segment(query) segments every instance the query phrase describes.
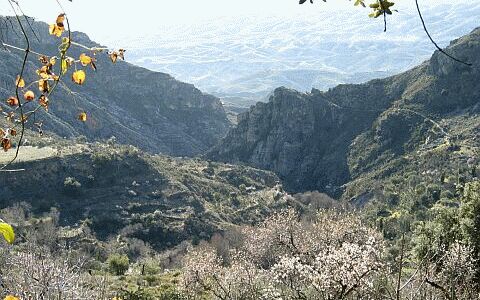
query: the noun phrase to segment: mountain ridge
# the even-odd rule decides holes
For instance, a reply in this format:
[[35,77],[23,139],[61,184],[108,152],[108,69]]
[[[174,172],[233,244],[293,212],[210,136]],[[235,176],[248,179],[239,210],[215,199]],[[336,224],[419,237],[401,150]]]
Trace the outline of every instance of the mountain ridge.
[[[226,137],[206,155],[211,159],[246,164],[273,171],[285,181],[286,187],[293,191],[318,190],[340,197],[344,191],[343,185],[364,175],[393,159],[417,150],[430,134],[430,141],[442,141],[445,137],[435,131],[438,123],[447,122],[450,114],[463,109],[471,112],[471,118],[476,118],[480,91],[474,79],[478,74],[479,57],[476,51],[480,48],[480,29],[478,28],[468,35],[453,41],[446,50],[462,60],[467,60],[474,65],[470,68],[456,62],[436,51],[430,60],[406,72],[383,79],[376,79],[363,84],[343,84],[324,92],[313,89],[311,93],[302,93],[284,88],[276,89],[268,103],[260,103],[239,117],[239,124],[229,132]],[[478,136],[473,126],[468,129]]]
[[[86,70],[87,78],[83,86],[79,87],[72,84],[61,85],[51,99],[50,113],[41,112],[37,114],[38,119],[45,120],[45,129],[67,137],[82,135],[92,139],[104,139],[115,135],[119,142],[138,146],[149,151],[181,156],[193,156],[204,152],[221,138],[226,132],[230,124],[220,100],[213,96],[203,93],[190,84],[179,82],[168,74],[155,72],[123,62],[111,63],[106,55],[97,55],[98,63],[98,71]],[[0,81],[4,87],[0,91],[0,96],[6,99],[14,88],[14,82],[21,63],[20,53],[0,49],[0,64],[5,71],[0,74]],[[32,26],[41,43],[29,31],[32,48],[38,52],[51,55],[57,55],[59,39],[48,35],[48,25],[41,22],[33,22]],[[21,47],[24,43],[17,27],[12,27],[4,37],[4,42]],[[29,82],[35,81],[35,70],[39,68],[36,55],[31,55],[27,64],[25,80]],[[72,31],[73,40],[88,47],[101,46],[90,40],[86,34]],[[80,111],[87,111],[90,121],[80,125],[76,118]],[[77,57],[86,50],[73,46],[68,55]],[[72,75],[70,70],[64,77],[68,78]]]
[[[342,83],[362,83],[372,79],[396,74],[408,70],[429,57],[434,48],[426,36],[413,3],[395,3],[399,12],[388,17],[388,31],[384,34],[382,21],[367,18],[364,10],[349,6],[334,13],[322,9],[323,5],[306,7],[306,14],[289,17],[270,17],[256,18],[252,16],[213,20],[191,26],[173,26],[160,28],[161,35],[151,35],[139,37],[126,42],[133,47],[130,56],[135,63],[152,69],[165,71],[197,85],[202,89],[219,97],[229,107],[247,108],[258,101],[268,101],[268,95],[275,87],[284,86],[304,92],[313,88],[324,90]],[[477,16],[480,12],[480,3],[475,1],[467,5],[422,3],[422,10],[428,27],[435,40],[442,46],[446,46],[451,39],[465,34],[480,24]],[[331,24],[343,24],[333,29]]]

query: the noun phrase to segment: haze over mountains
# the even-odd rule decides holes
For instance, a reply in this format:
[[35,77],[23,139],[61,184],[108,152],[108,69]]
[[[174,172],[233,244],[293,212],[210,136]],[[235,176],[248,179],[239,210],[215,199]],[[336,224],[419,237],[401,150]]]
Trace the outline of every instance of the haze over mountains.
[[[183,81],[192,83],[202,90],[222,98],[228,106],[247,107],[258,101],[266,101],[267,97],[276,87],[283,86],[301,91],[309,91],[312,87],[323,90],[341,83],[361,83],[371,79],[399,73],[415,66],[428,58],[434,49],[423,31],[412,2],[401,7],[398,13],[389,18],[388,31],[384,34],[382,20],[370,20],[365,10],[353,8],[344,9],[334,14],[326,11],[311,17],[299,18],[276,17],[264,18],[251,17],[234,19],[229,18],[213,20],[195,25],[168,26],[152,31],[160,33],[143,33],[143,37],[121,39],[129,50],[129,61],[150,69],[168,73]],[[421,3],[428,26],[435,39],[443,46],[453,39],[469,32],[480,25],[480,1],[466,5]],[[322,11],[322,3],[310,6],[310,10]]]

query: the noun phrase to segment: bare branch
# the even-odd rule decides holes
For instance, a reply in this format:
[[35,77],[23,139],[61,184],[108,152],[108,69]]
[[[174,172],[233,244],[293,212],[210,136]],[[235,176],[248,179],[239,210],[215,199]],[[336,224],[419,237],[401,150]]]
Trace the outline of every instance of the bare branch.
[[434,41],[427,28],[420,9],[418,2],[418,0],[415,0],[417,11],[423,26],[425,32],[432,43],[440,52],[448,57],[453,60],[460,63],[468,66],[472,66],[472,64],[461,60],[451,55],[446,52]]

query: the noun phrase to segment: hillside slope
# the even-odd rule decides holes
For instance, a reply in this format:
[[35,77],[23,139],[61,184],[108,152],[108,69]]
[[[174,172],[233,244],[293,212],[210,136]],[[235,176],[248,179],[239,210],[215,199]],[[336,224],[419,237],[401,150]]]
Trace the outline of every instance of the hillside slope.
[[[367,175],[402,157],[437,148],[445,144],[468,145],[468,149],[478,149],[479,132],[480,72],[480,29],[476,29],[472,33],[452,42],[446,50],[461,59],[469,61],[473,66],[469,67],[451,60],[437,51],[430,60],[411,70],[396,76],[356,85],[340,85],[325,92],[314,90],[306,94],[282,88],[276,90],[268,103],[260,103],[241,116],[238,125],[206,156],[220,161],[239,162],[276,172],[284,181],[289,190],[299,191],[319,189],[338,196],[344,192],[344,184]],[[392,166],[390,174],[400,169]],[[465,162],[469,157],[464,155]]]
[[[123,62],[112,64],[106,55],[98,55],[98,71],[87,69],[87,78],[84,85],[79,87],[70,82],[71,73],[66,74],[65,80],[66,86],[60,86],[50,100],[51,106],[49,114],[41,113],[37,114],[37,120],[44,120],[45,129],[67,137],[83,135],[93,139],[109,138],[114,135],[122,143],[134,145],[146,150],[181,156],[190,156],[202,153],[216,143],[227,131],[229,124],[220,100],[213,96],[204,94],[192,85],[180,82],[169,75],[152,71]],[[0,98],[8,98],[14,89],[15,78],[20,71],[23,53],[5,48],[0,48]],[[39,40],[28,30],[32,44],[31,48],[40,53],[50,55],[57,55],[60,40],[49,35],[47,23],[35,22],[33,28]],[[0,17],[2,23],[13,25],[2,32],[2,39],[6,43],[22,47],[24,42],[15,22],[6,22],[4,17]],[[40,66],[37,55],[31,55],[27,65],[25,78],[28,83],[38,79],[35,72]],[[73,40],[89,47],[99,45],[92,41],[83,33],[73,32]],[[77,116],[80,111],[87,111],[90,120],[83,125],[78,123]],[[85,50],[73,46],[69,55],[76,58]]]
[[159,250],[174,246],[185,240],[205,239],[236,224],[250,224],[258,221],[287,203],[282,200],[286,195],[277,184],[279,179],[271,172],[240,166],[202,161],[198,159],[174,158],[161,155],[151,155],[134,147],[108,143],[81,143],[61,139],[48,133],[46,138],[37,139],[23,149],[29,157],[23,157],[11,167],[25,171],[13,172],[0,172],[0,195],[0,209],[17,205],[27,207],[36,217],[55,208],[59,213],[59,225],[75,228],[83,228],[81,224],[88,225],[97,238],[102,240],[119,235],[143,240]]

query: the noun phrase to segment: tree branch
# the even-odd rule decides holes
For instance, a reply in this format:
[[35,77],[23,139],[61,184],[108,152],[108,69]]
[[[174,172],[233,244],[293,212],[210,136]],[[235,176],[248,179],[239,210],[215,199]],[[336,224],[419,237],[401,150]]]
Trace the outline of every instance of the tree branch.
[[440,52],[448,57],[453,60],[457,62],[468,66],[472,66],[472,64],[461,60],[447,53],[434,41],[427,28],[422,15],[418,2],[418,0],[415,0],[417,11],[423,26],[425,32],[432,43]]

